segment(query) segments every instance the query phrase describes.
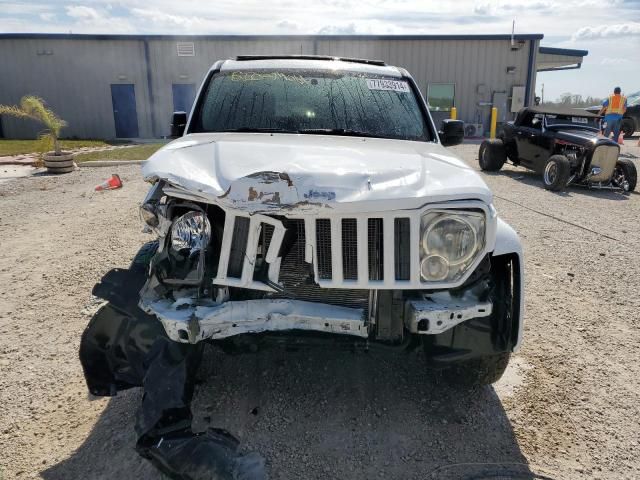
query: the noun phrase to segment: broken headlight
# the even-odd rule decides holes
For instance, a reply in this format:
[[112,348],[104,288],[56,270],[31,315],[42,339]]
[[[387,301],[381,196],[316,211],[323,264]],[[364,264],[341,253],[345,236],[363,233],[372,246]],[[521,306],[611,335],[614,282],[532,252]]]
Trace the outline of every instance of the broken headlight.
[[186,252],[190,255],[203,250],[209,243],[211,236],[211,226],[207,217],[203,212],[195,211],[191,211],[181,216],[175,220],[171,228],[171,248],[178,252]]
[[454,282],[461,277],[483,249],[485,244],[485,214],[473,212],[455,213],[443,211],[426,213],[421,220],[420,265],[421,276],[424,281],[431,282]]

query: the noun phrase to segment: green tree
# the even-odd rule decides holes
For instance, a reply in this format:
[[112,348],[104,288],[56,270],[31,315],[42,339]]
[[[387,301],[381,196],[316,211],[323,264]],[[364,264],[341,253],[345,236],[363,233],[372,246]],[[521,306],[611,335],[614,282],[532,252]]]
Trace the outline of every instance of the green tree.
[[60,131],[67,123],[56,115],[54,112],[46,107],[44,100],[36,96],[29,95],[22,98],[19,105],[0,105],[0,115],[4,114],[18,118],[25,118],[34,120],[44,125],[45,129],[40,135],[41,138],[47,138],[52,141],[55,154],[62,155],[59,139]]

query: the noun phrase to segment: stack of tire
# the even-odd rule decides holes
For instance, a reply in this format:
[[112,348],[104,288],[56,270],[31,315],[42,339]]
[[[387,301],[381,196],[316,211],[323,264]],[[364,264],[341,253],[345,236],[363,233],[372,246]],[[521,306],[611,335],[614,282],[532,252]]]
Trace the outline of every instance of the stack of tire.
[[69,173],[73,171],[75,167],[73,159],[73,154],[68,152],[62,152],[61,155],[56,155],[55,152],[49,152],[43,155],[45,166],[48,172],[56,174]]

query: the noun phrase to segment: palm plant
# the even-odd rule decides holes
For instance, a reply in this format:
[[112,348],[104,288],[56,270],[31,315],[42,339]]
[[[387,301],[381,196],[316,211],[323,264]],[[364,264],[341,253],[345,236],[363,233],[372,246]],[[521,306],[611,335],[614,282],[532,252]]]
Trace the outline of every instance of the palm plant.
[[56,115],[54,112],[46,107],[44,100],[36,96],[30,95],[22,97],[19,105],[7,106],[9,105],[0,105],[0,115],[4,114],[18,118],[26,118],[34,120],[44,125],[46,129],[41,133],[40,137],[50,139],[53,144],[55,155],[62,155],[59,139],[60,131],[67,123]]

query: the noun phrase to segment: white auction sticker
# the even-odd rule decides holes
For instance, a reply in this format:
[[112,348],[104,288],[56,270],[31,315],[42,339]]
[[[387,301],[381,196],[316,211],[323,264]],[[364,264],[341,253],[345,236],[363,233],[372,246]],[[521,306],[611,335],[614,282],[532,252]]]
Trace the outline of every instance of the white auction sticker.
[[383,79],[366,79],[367,85],[370,90],[386,90],[406,93],[410,91],[409,85],[406,81],[402,81]]

